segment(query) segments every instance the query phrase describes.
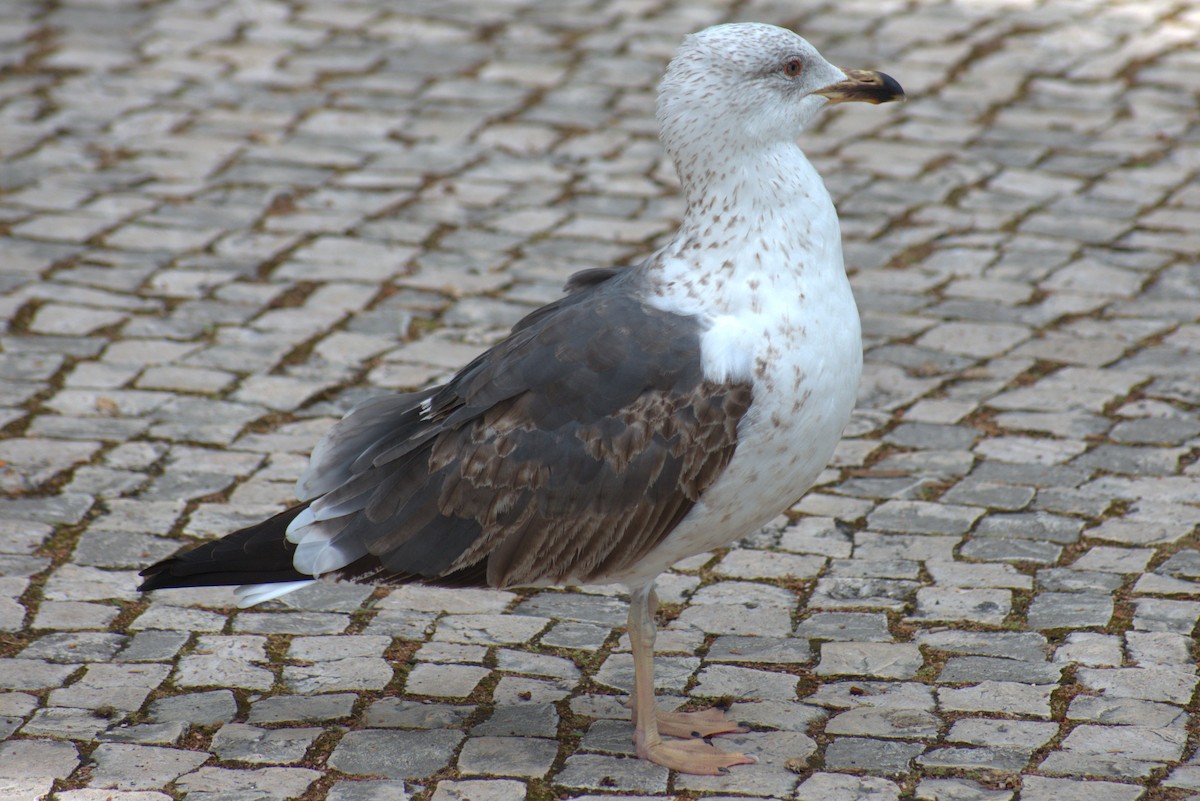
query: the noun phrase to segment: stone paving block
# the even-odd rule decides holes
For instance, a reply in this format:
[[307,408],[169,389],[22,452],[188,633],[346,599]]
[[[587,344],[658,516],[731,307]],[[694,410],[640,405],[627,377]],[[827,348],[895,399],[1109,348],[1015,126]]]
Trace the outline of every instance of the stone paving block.
[[405,691],[410,694],[444,697],[464,697],[470,695],[481,680],[491,672],[486,668],[467,665],[449,665],[419,664],[411,670],[405,682]]
[[729,665],[713,665],[702,670],[696,675],[697,682],[691,691],[700,697],[722,697],[731,696],[739,698],[793,700],[796,694],[797,678],[791,674],[766,671]]
[[1012,659],[983,656],[956,656],[947,660],[940,673],[939,680],[946,683],[976,683],[984,681],[1018,682],[1032,684],[1049,684],[1057,682],[1063,669],[1061,665],[1057,665],[1043,661],[1032,661],[1028,662]]
[[817,675],[854,675],[883,678],[911,678],[924,662],[916,645],[897,643],[850,643],[828,642],[821,645],[821,656],[816,669]]
[[468,739],[458,756],[458,769],[466,775],[493,775],[537,778],[545,775],[550,769],[556,758],[559,748],[556,740],[521,737],[476,736]]
[[1011,609],[1011,591],[999,589],[966,589],[954,587],[930,587],[918,589],[916,611],[912,618],[923,620],[960,620],[993,625],[1001,624]]
[[205,692],[191,693],[158,699],[152,702],[149,708],[150,719],[159,722],[182,722],[192,725],[209,726],[231,720],[237,715],[238,707],[236,699],[230,690],[212,690]]
[[1081,632],[1072,632],[1067,637],[1064,643],[1055,650],[1054,662],[1067,662],[1086,665],[1090,667],[1115,667],[1123,664],[1124,658],[1121,640],[1118,636]]
[[[112,722],[97,714],[96,710],[64,707],[50,707],[35,711],[31,718],[19,729],[23,735],[34,737],[43,737],[66,738],[86,741],[96,739]],[[21,718],[14,718],[13,731],[20,725]]]
[[543,654],[538,654],[512,649],[500,649],[496,655],[496,665],[499,670],[510,672],[554,677],[564,679],[577,680],[581,674],[578,668],[570,659]]
[[208,753],[186,750],[139,745],[112,743],[101,743],[90,756],[96,766],[91,777],[90,784],[95,787],[127,790],[154,789],[176,780],[184,774],[192,771],[209,759]]
[[1062,551],[1062,547],[1049,542],[1033,540],[1011,540],[987,537],[982,537],[969,540],[963,544],[960,553],[965,557],[986,561],[1009,561],[1051,564],[1057,561]]
[[962,540],[957,536],[885,534],[867,531],[856,533],[854,538],[855,552],[856,556],[877,561],[890,561],[896,559],[906,559],[934,563],[953,562],[955,549]]
[[1080,696],[1073,699],[1067,711],[1067,718],[1073,720],[1093,721],[1099,723],[1136,725],[1155,728],[1177,727],[1182,722],[1184,713],[1179,707],[1168,704],[1127,698],[1116,698],[1105,696]]
[[349,732],[344,735],[328,759],[329,766],[346,774],[380,776],[385,778],[415,780],[425,778],[449,764],[453,753],[463,738],[461,732],[442,729],[418,731],[363,729]]
[[869,770],[873,773],[881,773],[887,775],[906,773],[912,769],[912,761],[925,750],[925,745],[918,743],[850,737],[836,738],[826,747],[825,758],[825,767],[834,770]]
[[969,530],[978,518],[984,514],[984,510],[974,507],[960,507],[916,501],[897,501],[887,501],[868,516],[868,525],[876,529],[901,533],[940,534],[961,534]]
[[47,634],[33,641],[20,652],[22,658],[45,659],[54,663],[75,664],[82,662],[108,662],[124,644],[128,638],[119,634],[104,632],[84,632],[72,633],[60,632]]
[[892,636],[889,631],[886,615],[879,613],[818,612],[809,616],[796,627],[795,636],[812,639],[858,641],[892,641]]
[[1192,663],[1191,650],[1192,641],[1189,636],[1167,632],[1147,632],[1129,631],[1125,636],[1127,650],[1132,662],[1143,667],[1162,666],[1185,666]]
[[1091,781],[1035,776],[1028,776],[1023,779],[1022,798],[1031,801],[1134,801],[1143,795],[1144,787],[1134,784],[1122,784],[1106,781]]
[[1048,568],[1037,571],[1036,584],[1041,589],[1069,593],[1096,594],[1102,592],[1112,592],[1121,586],[1122,581],[1119,576],[1104,572],[1059,568]]
[[960,688],[938,688],[937,695],[941,707],[946,710],[1021,715],[1038,718],[1048,718],[1050,714],[1050,697],[1056,685],[1031,685],[1022,683],[987,680],[973,686]]
[[644,761],[635,761],[608,756],[589,754],[577,754],[567,758],[563,768],[554,776],[554,783],[572,788],[643,791],[652,793],[665,791],[667,786],[667,770],[661,767]]
[[635,755],[634,740],[630,735],[633,724],[629,721],[617,721],[601,718],[591,724],[580,743],[581,751],[600,751],[613,754]]
[[63,779],[70,775],[81,763],[76,746],[71,743],[44,739],[19,739],[0,743],[0,780]]
[[330,693],[321,695],[309,696],[300,695],[267,697],[252,703],[247,723],[259,723],[302,722],[329,722],[349,717],[358,695],[350,693]]
[[1047,722],[998,719],[966,718],[955,722],[946,736],[946,741],[1030,752],[1035,751],[1058,733],[1058,724]]
[[[404,780],[343,780],[333,783],[327,795],[327,801],[387,801],[398,798],[406,798],[408,794]],[[480,801],[486,800],[486,789],[480,789]],[[507,780],[499,780],[494,784],[508,784]],[[456,782],[440,782],[439,787],[443,784],[456,784]],[[460,796],[450,795],[455,801],[459,801]],[[520,798],[524,798],[524,789],[522,785]],[[462,784],[472,784],[470,781]]]
[[1038,766],[1039,771],[1049,776],[1065,776],[1084,775],[1118,779],[1146,779],[1159,765],[1155,762],[1131,759],[1120,755],[1108,754],[1097,754],[1074,751],[1060,751],[1049,754]]
[[383,658],[361,657],[347,657],[347,658],[314,663],[310,665],[285,665],[283,671],[283,683],[291,690],[298,693],[311,693],[353,690],[380,690],[391,681],[394,675],[393,667]]
[[919,587],[918,581],[849,577],[829,577],[819,579],[810,603],[812,607],[829,609],[848,608],[878,608],[898,611],[906,607]]
[[173,631],[218,632],[224,628],[226,618],[218,613],[161,604],[152,604],[129,625],[130,629],[136,631],[152,630]]
[[[431,801],[523,801],[526,797],[526,785],[519,781],[502,779],[498,780],[445,780],[438,783],[436,789],[431,797]],[[381,801],[387,798],[394,798],[394,795],[380,795],[376,797]],[[352,798],[348,796],[340,801],[357,801],[359,797]],[[327,801],[339,801],[331,795]],[[362,798],[362,801],[374,801],[374,798]]]
[[939,770],[986,770],[1005,773],[1017,773],[1029,762],[1029,751],[992,747],[953,747],[933,748],[916,758],[917,764],[924,768]]
[[[488,647],[455,643],[429,642],[422,645],[414,656],[417,661],[450,664],[482,664],[488,653]],[[387,638],[372,638],[383,640]]]
[[890,710],[861,707],[837,714],[826,723],[825,730],[826,734],[897,739],[916,739],[935,738],[941,726],[940,719],[929,713],[917,710],[894,709]]
[[911,682],[859,681],[843,681],[825,684],[805,699],[808,703],[825,705],[840,709],[869,706],[885,709],[910,709],[932,711],[936,706],[932,690],[929,686]]
[[[540,703],[511,706],[497,706],[488,719],[472,728],[471,733],[476,736],[509,737],[536,737],[553,738],[557,737],[559,726],[559,715],[556,707],[549,703]],[[628,726],[624,726],[625,734],[628,735]]]
[[832,773],[815,773],[800,784],[796,792],[796,801],[896,801],[899,797],[899,788],[893,783],[887,780],[873,777],[861,777]]
[[451,615],[440,619],[434,639],[443,641],[490,645],[521,643],[531,639],[548,625],[550,619],[542,617],[491,615]]
[[282,801],[302,795],[319,777],[319,771],[303,768],[283,768],[271,767],[248,770],[244,769],[231,769],[207,766],[179,778],[176,783],[191,798],[206,801],[217,801],[221,799],[257,798],[272,801]]
[[706,658],[712,662],[750,662],[758,664],[798,664],[811,661],[812,654],[802,639],[786,638],[745,637],[726,635],[717,638],[709,648]]
[[983,656],[997,656],[1029,662],[1044,660],[1046,655],[1047,641],[1042,635],[1031,632],[1017,632],[995,631],[980,632],[949,629],[919,631],[913,640],[918,644],[931,649],[953,653],[971,654]]
[[927,563],[926,567],[937,584],[953,587],[1027,589],[1032,588],[1032,581],[1029,577],[1018,572],[1013,566],[1005,564],[975,564],[960,562],[931,562]]
[[1148,598],[1135,601],[1135,613],[1133,623],[1135,629],[1153,632],[1168,632],[1178,634],[1189,634],[1200,619],[1200,603],[1192,601],[1179,601],[1164,599]]
[[390,698],[383,698],[373,703],[368,709],[365,716],[365,724],[372,727],[393,727],[423,729],[452,728],[459,728],[472,713],[473,707],[466,705],[455,705]]
[[966,779],[923,779],[915,790],[915,797],[920,801],[1010,801],[1014,796],[1013,791],[988,789],[974,781]]
[[1042,512],[1028,513],[994,514],[983,519],[975,530],[976,535],[982,537],[988,536],[1048,541],[1060,544],[1069,544],[1078,540],[1083,523],[1074,519]]
[[270,689],[275,682],[275,675],[271,670],[253,665],[248,662],[231,660],[227,655],[210,654],[183,657],[176,668],[174,680],[178,686],[187,687],[230,686],[261,691]]
[[1049,629],[1102,627],[1107,625],[1113,613],[1113,602],[1111,597],[1094,595],[1083,593],[1058,593],[1046,592],[1035,598],[1029,609],[1028,618],[1030,627],[1041,630]]
[[1186,731],[1181,728],[1152,728],[1137,726],[1108,726],[1089,724],[1081,724],[1072,730],[1062,742],[1062,749],[1087,754],[1118,754],[1124,758],[1141,761],[1170,762],[1181,758],[1186,742]]
[[1079,669],[1077,679],[1088,688],[1101,691],[1106,695],[1117,698],[1132,698],[1153,701],[1159,701],[1182,705],[1187,703],[1198,681],[1193,672],[1175,666],[1129,668],[1095,668]]
[[1140,573],[1145,570],[1149,561],[1153,556],[1153,550],[1145,548],[1116,548],[1104,546],[1098,546],[1091,549],[1072,564],[1075,569],[1119,573]]
[[78,669],[79,665],[59,665],[36,659],[0,659],[0,688],[16,690],[37,690],[57,687],[63,684],[67,678]]
[[69,687],[53,690],[48,697],[48,702],[53,705],[93,709],[109,707],[121,710],[134,711],[141,707],[146,698],[169,674],[170,668],[164,665],[152,664],[111,665],[93,664],[88,666],[82,676]]
[[131,744],[154,745],[173,745],[178,744],[187,731],[188,727],[182,720],[168,723],[152,723],[115,726],[100,734],[100,739],[105,741]]
[[603,625],[571,621],[562,621],[554,625],[549,631],[542,635],[541,642],[549,646],[574,649],[596,650],[602,646],[611,632],[611,628]]
[[270,730],[239,723],[226,723],[215,733],[211,747],[220,759],[260,764],[294,764],[302,760],[308,748],[324,730],[319,728],[294,728]]

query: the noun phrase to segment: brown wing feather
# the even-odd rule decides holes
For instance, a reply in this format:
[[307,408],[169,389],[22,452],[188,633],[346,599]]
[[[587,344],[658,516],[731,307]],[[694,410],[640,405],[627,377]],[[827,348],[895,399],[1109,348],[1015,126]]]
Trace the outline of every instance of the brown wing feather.
[[371,449],[371,461],[356,460],[354,477],[313,505],[336,504],[350,519],[341,533],[366,555],[334,572],[342,578],[387,583],[417,580],[458,584],[485,579],[490,586],[592,580],[631,566],[665,538],[727,466],[737,445],[737,426],[752,402],[749,384],[706,382],[700,364],[699,325],[695,319],[648,308],[637,299],[636,273],[627,272],[582,289],[525,320],[508,339],[467,366],[450,383],[432,393],[420,423],[391,433]]

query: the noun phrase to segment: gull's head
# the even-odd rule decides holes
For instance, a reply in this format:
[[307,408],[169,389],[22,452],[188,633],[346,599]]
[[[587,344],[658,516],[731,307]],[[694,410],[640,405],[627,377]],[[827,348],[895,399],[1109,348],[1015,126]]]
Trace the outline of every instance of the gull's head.
[[790,30],[757,22],[716,25],[685,38],[659,86],[657,114],[666,148],[677,156],[701,142],[704,150],[728,148],[756,148],[794,139],[825,105],[835,102],[858,101],[881,103],[905,98],[899,83],[883,73],[863,70],[842,70],[826,61],[812,45]]

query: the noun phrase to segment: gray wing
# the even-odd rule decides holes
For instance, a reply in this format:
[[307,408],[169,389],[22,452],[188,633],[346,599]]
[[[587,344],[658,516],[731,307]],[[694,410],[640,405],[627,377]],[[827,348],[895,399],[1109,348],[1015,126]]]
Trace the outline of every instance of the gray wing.
[[399,400],[377,399],[348,416],[313,463],[327,466],[330,478],[314,475],[303,488],[325,491],[291,527],[289,538],[299,543],[295,564],[304,572],[382,583],[415,581],[502,586],[596,578],[634,564],[666,536],[728,465],[736,446],[738,424],[752,402],[749,385],[706,382],[700,366],[699,325],[694,319],[652,309],[637,301],[635,270],[584,287],[522,320],[509,338],[473,361],[445,386]]

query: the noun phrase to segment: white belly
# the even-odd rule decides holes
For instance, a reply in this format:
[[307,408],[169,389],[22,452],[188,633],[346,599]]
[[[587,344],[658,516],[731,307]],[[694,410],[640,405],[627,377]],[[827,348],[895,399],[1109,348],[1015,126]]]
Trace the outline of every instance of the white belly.
[[820,304],[802,304],[795,318],[804,320],[803,326],[768,327],[753,346],[755,369],[752,405],[739,426],[737,447],[730,465],[668,537],[629,571],[607,579],[637,586],[645,583],[677,561],[728,544],[751,533],[792,505],[813,483],[830,459],[853,409],[862,366],[861,336],[856,305],[843,275],[835,286],[809,296],[820,298]]

